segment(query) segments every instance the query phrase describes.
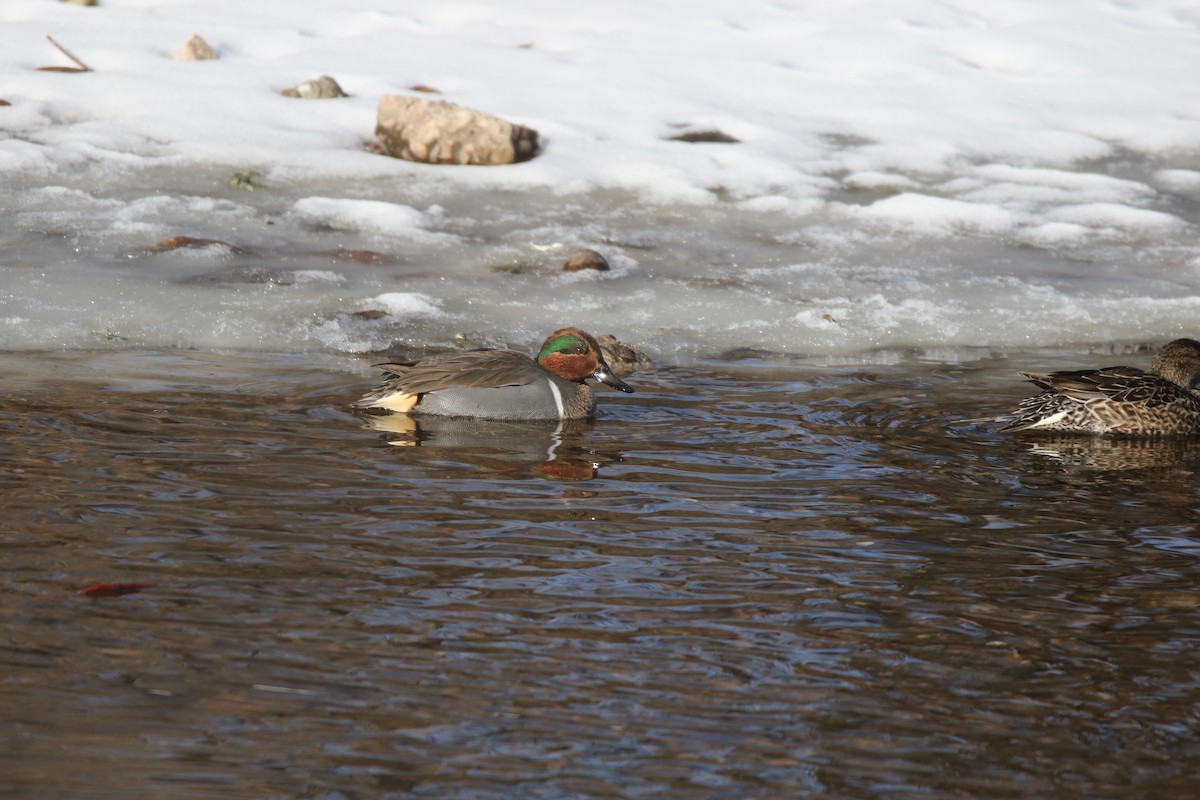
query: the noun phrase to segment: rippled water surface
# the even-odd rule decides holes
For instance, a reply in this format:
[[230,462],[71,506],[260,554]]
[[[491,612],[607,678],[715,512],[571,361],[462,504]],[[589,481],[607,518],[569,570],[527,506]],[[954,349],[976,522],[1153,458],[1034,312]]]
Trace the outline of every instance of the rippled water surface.
[[[803,361],[714,361],[635,374],[636,395],[604,394],[600,420],[568,428],[456,424],[374,430],[345,408],[373,379],[347,362],[264,355],[124,351],[0,357],[0,495],[3,565],[0,785],[6,797],[653,798],[1166,798],[1195,796],[1200,749],[1200,534],[1197,530],[1199,443],[1016,441],[985,422],[1028,392],[1013,370],[1078,365],[1080,354],[1033,353],[948,364],[905,356],[880,367],[831,367]],[[149,585],[129,594],[77,594],[95,583]]]

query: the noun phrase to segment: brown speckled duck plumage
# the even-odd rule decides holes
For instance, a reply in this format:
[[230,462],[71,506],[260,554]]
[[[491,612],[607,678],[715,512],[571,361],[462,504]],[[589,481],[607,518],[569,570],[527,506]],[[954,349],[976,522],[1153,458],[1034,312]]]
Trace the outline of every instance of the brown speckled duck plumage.
[[1196,390],[1200,377],[1200,342],[1190,339],[1179,339],[1165,345],[1156,353],[1149,372],[1123,365],[1089,370],[1053,372],[1049,374],[1019,373],[1046,391],[1021,402],[1002,431],[1037,431],[1154,436],[1200,434],[1200,394]]

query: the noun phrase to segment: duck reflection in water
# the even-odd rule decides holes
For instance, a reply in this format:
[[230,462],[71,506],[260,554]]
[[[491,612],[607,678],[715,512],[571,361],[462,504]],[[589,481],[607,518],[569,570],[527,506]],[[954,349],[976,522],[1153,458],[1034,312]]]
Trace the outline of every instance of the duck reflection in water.
[[432,416],[412,416],[404,414],[362,415],[367,427],[384,434],[383,441],[393,447],[420,447],[447,451],[447,455],[461,463],[469,450],[469,460],[475,466],[490,473],[519,477],[528,475],[532,466],[537,465],[537,473],[549,478],[568,480],[591,480],[603,464],[621,461],[620,453],[604,453],[590,447],[585,435],[594,426],[589,420],[565,420],[557,422],[524,421],[520,422]]
[[1179,470],[1193,472],[1200,468],[1200,437],[1135,437],[1056,435],[1042,435],[1021,440],[1020,444],[1026,451],[1038,456],[1046,468],[1056,469],[1067,468],[1103,471],[1129,471],[1140,470],[1153,471],[1161,475],[1164,470]]

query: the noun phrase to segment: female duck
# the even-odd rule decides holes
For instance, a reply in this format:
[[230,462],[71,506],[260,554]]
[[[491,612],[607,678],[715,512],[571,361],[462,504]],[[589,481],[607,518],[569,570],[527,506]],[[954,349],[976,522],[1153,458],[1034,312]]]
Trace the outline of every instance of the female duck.
[[1200,434],[1200,394],[1196,390],[1200,377],[1200,342],[1190,339],[1179,339],[1164,345],[1155,356],[1149,372],[1122,366],[1088,370],[1055,372],[1048,375],[1019,373],[1046,391],[1023,401],[1002,431],[1042,431],[1102,434],[1163,435]]
[[356,403],[356,407],[390,412],[508,420],[545,420],[590,418],[594,413],[597,399],[585,382],[590,378],[629,394],[635,390],[612,374],[594,337],[577,328],[567,327],[554,332],[544,341],[536,361],[515,350],[479,349],[426,358],[414,363],[391,363],[378,365],[386,373],[382,385]]

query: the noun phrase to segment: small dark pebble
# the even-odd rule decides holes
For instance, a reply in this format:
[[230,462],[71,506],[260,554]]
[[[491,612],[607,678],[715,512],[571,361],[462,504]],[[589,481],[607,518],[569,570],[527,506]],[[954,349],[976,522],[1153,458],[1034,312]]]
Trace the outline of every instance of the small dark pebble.
[[569,255],[562,265],[562,272],[575,272],[589,269],[600,271],[608,271],[610,267],[605,257],[593,249],[579,249]]
[[689,143],[740,143],[740,140],[719,130],[713,129],[712,130],[688,131],[672,136],[666,138],[671,141],[679,141]]

